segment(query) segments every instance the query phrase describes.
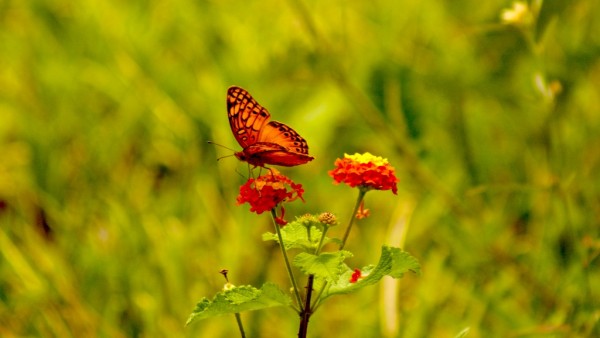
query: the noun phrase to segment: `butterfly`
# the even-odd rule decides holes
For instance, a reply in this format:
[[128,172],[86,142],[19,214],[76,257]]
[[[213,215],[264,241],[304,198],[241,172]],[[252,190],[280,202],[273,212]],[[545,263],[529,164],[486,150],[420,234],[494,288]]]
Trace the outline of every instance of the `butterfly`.
[[308,155],[308,145],[305,139],[294,130],[285,124],[275,121],[270,121],[270,113],[263,107],[245,90],[237,86],[233,86],[228,89],[227,96],[227,104],[228,116],[232,132],[243,150],[235,153],[235,157],[256,167],[265,167],[265,165],[274,165],[290,167],[305,164],[315,158]]

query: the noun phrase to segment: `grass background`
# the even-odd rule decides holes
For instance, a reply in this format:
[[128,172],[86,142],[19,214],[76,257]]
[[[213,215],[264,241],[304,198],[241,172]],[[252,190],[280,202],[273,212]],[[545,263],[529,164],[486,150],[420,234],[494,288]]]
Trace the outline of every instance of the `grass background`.
[[[222,289],[221,268],[229,268],[232,283],[260,285],[268,279],[288,287],[278,248],[260,240],[261,233],[273,230],[268,215],[249,214],[247,206],[235,206],[235,198],[248,168],[234,159],[215,160],[232,152],[205,143],[210,140],[239,149],[229,129],[225,107],[226,87],[236,84],[245,88],[279,120],[292,126],[308,140],[314,162],[282,171],[306,188],[306,203],[289,204],[288,215],[332,211],[344,222],[354,203],[356,191],[332,184],[327,172],[342,154],[367,151],[389,158],[400,180],[398,197],[388,192],[369,192],[366,202],[373,216],[358,223],[347,248],[356,254],[348,263],[357,267],[376,261],[381,243],[402,246],[421,261],[423,274],[365,289],[356,294],[331,299],[312,318],[309,333],[311,337],[451,337],[470,326],[468,337],[600,337],[600,171],[600,3],[593,1],[534,1],[539,11],[527,25],[502,25],[500,15],[510,1],[267,1],[102,1],[4,0],[0,4],[0,337],[236,337],[235,318],[221,317],[182,326],[197,301]],[[250,337],[294,337],[299,322],[292,310],[271,310],[242,314]]]

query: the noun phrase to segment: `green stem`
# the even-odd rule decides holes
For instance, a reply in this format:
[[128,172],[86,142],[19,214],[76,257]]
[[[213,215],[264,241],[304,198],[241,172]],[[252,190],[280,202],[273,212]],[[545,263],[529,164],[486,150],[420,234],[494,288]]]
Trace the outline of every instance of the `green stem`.
[[322,234],[319,242],[315,250],[315,255],[318,255],[323,245],[324,240],[326,236],[326,234],[329,228],[329,226],[325,224],[322,224],[323,226]]
[[296,299],[301,311],[304,309],[302,300],[300,296],[297,284],[292,271],[284,244],[280,228],[276,221],[277,216],[276,215],[276,208],[273,208],[271,211],[272,220],[278,237],[280,249],[281,249],[284,259],[289,279],[291,280],[292,285]]
[[235,313],[235,317],[237,322],[241,337],[244,338],[246,337],[243,326],[241,319],[241,317],[239,313]]
[[341,244],[338,250],[342,250],[345,246],[348,237],[356,216],[356,214],[365,195],[368,190],[360,189],[359,190],[359,194],[354,208],[348,224]]
[[311,306],[313,313],[317,310],[320,304],[321,296],[322,294],[325,290],[327,286],[327,282],[325,281],[324,280],[323,285],[320,289],[317,295],[314,299],[313,303]]
[[[358,210],[363,200],[365,195],[368,190],[359,188],[359,192],[356,203],[353,210],[346,229],[342,242],[340,245],[339,250],[341,250],[344,248],[350,232],[355,218]],[[327,286],[327,282],[323,282],[323,284],[320,289],[316,297],[312,306],[313,313],[319,307],[322,293],[323,293]]]

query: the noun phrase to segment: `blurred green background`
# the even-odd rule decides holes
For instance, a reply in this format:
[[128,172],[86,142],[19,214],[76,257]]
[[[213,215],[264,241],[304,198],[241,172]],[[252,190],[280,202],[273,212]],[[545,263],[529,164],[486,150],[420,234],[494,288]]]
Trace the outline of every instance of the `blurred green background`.
[[[232,84],[245,88],[279,120],[290,125],[308,140],[314,162],[281,171],[306,187],[305,203],[294,202],[286,208],[289,216],[330,211],[346,222],[357,191],[332,184],[327,172],[342,154],[368,151],[388,158],[400,179],[398,196],[385,192],[370,192],[365,201],[372,214],[355,228],[347,248],[356,254],[348,263],[357,267],[376,261],[381,243],[402,246],[421,261],[422,276],[408,275],[399,282],[391,280],[349,296],[332,298],[311,318],[310,337],[451,337],[470,326],[468,337],[599,337],[600,313],[600,3],[596,1],[533,1],[532,11],[508,24],[501,21],[502,10],[512,7],[511,1],[342,1],[295,0],[283,1],[99,1],[5,0],[0,3],[0,337],[237,337],[235,318],[226,316],[182,326],[198,300],[222,290],[224,281],[218,270],[228,267],[232,283],[259,286],[268,279],[289,288],[278,248],[261,241],[261,233],[273,230],[269,216],[248,213],[248,205],[236,206],[235,197],[247,174],[247,166],[233,158],[215,160],[232,152],[206,143],[208,139],[239,150],[229,128],[225,106],[226,89]],[[242,314],[250,337],[295,337],[299,320],[291,310],[272,309]],[[331,235],[342,236],[341,226]]]

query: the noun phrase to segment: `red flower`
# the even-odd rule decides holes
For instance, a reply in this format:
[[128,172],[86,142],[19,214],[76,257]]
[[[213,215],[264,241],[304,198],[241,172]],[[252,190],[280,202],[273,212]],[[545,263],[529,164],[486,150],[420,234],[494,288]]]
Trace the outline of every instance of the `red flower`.
[[370,210],[364,208],[364,199],[361,203],[359,208],[355,216],[357,219],[361,219],[366,218],[370,216]]
[[281,216],[275,218],[275,222],[282,227],[286,225],[288,222],[284,219],[285,211],[284,207],[282,205],[281,208]]
[[345,183],[352,187],[358,187],[361,189],[369,190],[373,189],[378,190],[392,190],[393,194],[397,194],[397,184],[398,180],[395,175],[395,169],[389,164],[387,160],[381,157],[377,157],[367,152],[366,154],[345,155],[343,159],[337,159],[335,162],[336,169],[329,171],[329,175],[333,178],[335,184]]
[[355,283],[362,277],[361,275],[361,271],[359,269],[355,269],[351,276],[350,280],[348,281],[351,283]]
[[[250,211],[259,214],[271,210],[281,203],[294,201],[298,198],[302,200],[302,195],[304,191],[301,184],[297,184],[274,169],[270,169],[270,172],[255,179],[251,178],[243,185],[240,188],[240,192],[237,198],[237,204],[240,205],[248,202],[251,206]],[[283,223],[283,208],[281,219]]]

